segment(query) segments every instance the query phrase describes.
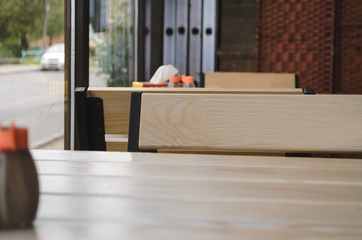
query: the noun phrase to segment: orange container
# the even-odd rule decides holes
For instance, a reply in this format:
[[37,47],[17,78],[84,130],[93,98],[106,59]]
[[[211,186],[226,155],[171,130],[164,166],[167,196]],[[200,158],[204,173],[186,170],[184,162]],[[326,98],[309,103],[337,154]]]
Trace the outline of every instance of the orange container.
[[23,128],[15,128],[15,124],[11,122],[11,125],[9,129],[3,129],[0,123],[0,152],[12,151],[26,149],[28,148],[28,138],[27,129]]

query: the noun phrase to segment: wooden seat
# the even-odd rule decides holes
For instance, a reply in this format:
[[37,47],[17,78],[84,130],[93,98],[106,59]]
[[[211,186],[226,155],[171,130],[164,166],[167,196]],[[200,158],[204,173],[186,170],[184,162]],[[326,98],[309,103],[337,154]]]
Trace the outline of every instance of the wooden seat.
[[210,72],[205,74],[205,88],[268,88],[298,88],[299,84],[298,75],[291,73],[271,73],[249,72]]
[[[139,95],[140,99],[139,127],[138,146],[129,148],[130,152],[138,149],[144,151],[172,152],[235,153],[250,152],[289,153],[362,153],[362,95],[283,95],[261,94],[167,94],[145,93]],[[138,125],[134,119],[132,124]]]
[[[81,96],[85,97],[99,99],[101,99],[103,108],[101,112],[104,112],[104,127],[106,147],[107,151],[127,151],[127,147],[129,128],[129,118],[130,112],[131,92],[138,92],[168,94],[174,94],[178,93],[189,94],[207,94],[211,93],[216,94],[289,94],[303,94],[302,89],[297,89],[293,88],[289,89],[216,89],[194,88],[139,88],[97,87],[87,88],[87,92]],[[95,150],[87,148],[82,150]],[[86,100],[76,101],[79,103]],[[83,142],[88,142],[85,138]],[[84,128],[84,124],[80,126]],[[84,109],[81,106],[80,110]]]

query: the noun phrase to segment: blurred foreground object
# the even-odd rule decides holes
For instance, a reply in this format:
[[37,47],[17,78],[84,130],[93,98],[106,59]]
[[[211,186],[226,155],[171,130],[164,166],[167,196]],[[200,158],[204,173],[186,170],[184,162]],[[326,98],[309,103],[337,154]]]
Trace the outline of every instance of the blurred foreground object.
[[21,128],[15,128],[15,125],[12,123],[9,129],[3,129],[0,123],[0,228],[14,228],[31,226],[32,222],[35,218],[37,210],[39,195],[39,187],[37,174],[34,162],[28,149],[27,129]]

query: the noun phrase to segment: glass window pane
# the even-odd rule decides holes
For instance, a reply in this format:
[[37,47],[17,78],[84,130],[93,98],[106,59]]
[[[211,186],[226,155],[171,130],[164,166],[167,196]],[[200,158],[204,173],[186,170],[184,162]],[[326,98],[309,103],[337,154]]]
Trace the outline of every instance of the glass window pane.
[[130,0],[90,0],[90,14],[89,37],[90,52],[89,57],[89,85],[95,87],[95,86],[100,87],[105,86],[114,87],[119,86],[123,87],[131,85],[131,79],[132,73],[131,68],[132,50],[132,36],[130,31],[131,27],[131,13],[132,9]]
[[0,1],[0,9],[1,13],[0,24],[0,118],[3,127],[7,127],[12,121],[16,126],[28,128],[30,148],[63,149],[64,119],[64,1],[58,0],[28,0],[26,1]]

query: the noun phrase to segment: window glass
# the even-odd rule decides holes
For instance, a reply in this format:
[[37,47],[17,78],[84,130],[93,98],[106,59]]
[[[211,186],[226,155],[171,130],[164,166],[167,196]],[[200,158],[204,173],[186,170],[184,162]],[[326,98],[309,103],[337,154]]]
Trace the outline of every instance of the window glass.
[[118,86],[123,87],[130,86],[132,73],[131,69],[132,57],[132,48],[131,21],[132,5],[130,0],[90,0],[90,14],[89,37],[90,52],[89,55],[89,85],[96,87],[104,87],[102,86],[114,87]]
[[64,1],[56,0],[34,0],[12,1],[0,0],[0,83],[0,120],[3,127],[8,127],[12,121],[16,126],[28,128],[29,142],[30,148],[63,149],[64,121]]

